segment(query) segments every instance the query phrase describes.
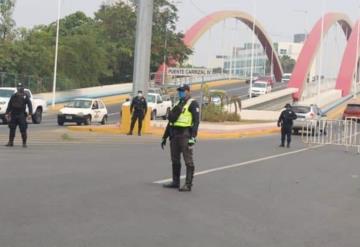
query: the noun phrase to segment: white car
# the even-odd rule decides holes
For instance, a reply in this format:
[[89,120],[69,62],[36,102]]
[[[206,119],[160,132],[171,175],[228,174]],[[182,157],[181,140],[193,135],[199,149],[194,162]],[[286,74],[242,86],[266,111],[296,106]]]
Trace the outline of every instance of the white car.
[[254,96],[258,96],[267,94],[271,92],[272,91],[272,87],[270,83],[265,81],[255,81],[252,86],[249,90],[249,96],[253,97]]
[[[295,134],[298,134],[300,130],[301,131],[306,129],[310,126],[312,127],[316,126],[321,128],[320,131],[322,134],[326,135],[327,130],[327,126],[318,126],[319,121],[322,120],[326,120],[327,118],[326,116],[317,105],[296,105],[292,107],[292,110],[296,113],[297,117],[293,124],[293,130]],[[314,132],[315,130],[316,129],[311,130]]]
[[62,126],[66,123],[75,123],[78,125],[84,124],[89,125],[93,123],[100,123],[104,125],[107,123],[108,113],[107,109],[105,105],[101,99],[78,98],[68,103],[59,111],[57,119],[58,125]]
[[[25,89],[25,94],[27,94],[30,99],[33,108],[32,117],[32,122],[35,124],[40,124],[42,120],[42,114],[47,111],[47,105],[45,101],[41,99],[35,99],[29,89]],[[4,124],[5,123],[7,122],[5,116],[5,115],[11,96],[17,92],[17,88],[13,88],[5,87],[4,88],[0,88],[0,118]],[[28,109],[26,109],[26,112],[28,112]]]
[[[161,96],[160,94],[156,93],[148,93],[147,98],[147,103],[148,107],[150,107],[152,111],[151,114],[151,120],[155,120],[159,117],[161,117],[165,120],[166,120],[168,115],[172,108],[172,101],[166,96]],[[131,99],[123,104],[123,106],[130,106],[131,104]]]

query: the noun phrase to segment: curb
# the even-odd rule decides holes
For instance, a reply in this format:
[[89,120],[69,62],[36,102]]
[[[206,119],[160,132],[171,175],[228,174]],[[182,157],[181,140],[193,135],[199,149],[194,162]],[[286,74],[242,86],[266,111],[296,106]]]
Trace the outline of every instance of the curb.
[[[278,128],[269,128],[267,129],[247,131],[220,132],[216,132],[216,133],[208,131],[199,131],[198,135],[199,139],[236,139],[248,137],[256,137],[274,134],[280,132]],[[103,133],[110,134],[125,134],[119,126],[111,125],[106,126],[69,126],[68,129],[72,131],[89,132]],[[153,128],[147,133],[144,134],[148,135],[162,137],[164,130],[163,128]]]

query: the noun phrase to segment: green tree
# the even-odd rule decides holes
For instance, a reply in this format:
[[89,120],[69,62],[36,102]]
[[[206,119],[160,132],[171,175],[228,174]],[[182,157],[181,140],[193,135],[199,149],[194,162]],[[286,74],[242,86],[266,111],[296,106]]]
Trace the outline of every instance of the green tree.
[[12,18],[14,8],[16,0],[0,0],[0,38],[3,40],[7,39],[10,36],[13,29],[15,25],[15,21]]
[[286,55],[282,56],[281,56],[280,60],[284,73],[292,73],[293,70],[296,63],[296,61],[290,57]]

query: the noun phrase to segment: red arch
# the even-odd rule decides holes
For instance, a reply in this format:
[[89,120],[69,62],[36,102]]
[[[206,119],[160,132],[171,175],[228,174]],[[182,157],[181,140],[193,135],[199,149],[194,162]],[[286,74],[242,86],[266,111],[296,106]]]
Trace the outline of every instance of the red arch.
[[342,61],[336,84],[336,89],[342,90],[342,96],[346,96],[350,94],[354,76],[356,72],[359,59],[359,54],[360,49],[357,50],[357,44],[359,35],[360,35],[359,31],[360,19],[355,25],[352,32],[347,44]]
[[[220,11],[209,15],[205,17],[200,20],[195,24],[187,31],[183,40],[184,42],[189,48],[193,48],[196,42],[200,39],[203,34],[216,24],[226,19],[235,18],[241,21],[251,29],[253,28],[253,24],[254,18],[250,15],[244,12],[238,11]],[[281,81],[283,72],[281,65],[278,55],[273,46],[273,43],[262,26],[259,21],[255,20],[255,33],[260,42],[264,48],[267,54],[269,61],[272,57],[273,61],[274,75],[277,81]],[[162,71],[160,67],[156,75],[162,75]]]
[[[293,95],[294,100],[297,101],[301,98],[305,84],[307,80],[307,76],[315,58],[316,54],[319,49],[321,41],[322,17],[316,24],[310,33],[308,37],[300,54],[296,64],[290,81],[288,85],[289,88],[297,88],[298,92]],[[324,16],[324,35],[329,31],[331,27],[337,23],[339,23],[348,39],[349,39],[351,32],[351,22],[349,18],[345,15],[340,13],[329,13]]]

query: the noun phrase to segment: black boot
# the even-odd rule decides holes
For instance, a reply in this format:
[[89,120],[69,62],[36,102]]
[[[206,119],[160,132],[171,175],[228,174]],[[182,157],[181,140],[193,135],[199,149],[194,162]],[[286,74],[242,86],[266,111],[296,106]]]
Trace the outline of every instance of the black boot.
[[13,147],[14,145],[13,141],[10,141],[4,146],[9,147]]
[[27,148],[27,133],[23,133],[21,134],[22,136],[22,144],[23,148]]
[[10,130],[9,140],[7,144],[4,146],[9,147],[13,147],[14,145],[14,140],[15,138],[14,131]]
[[190,192],[192,187],[192,183],[194,174],[194,167],[187,167],[186,172],[186,180],[184,186],[179,189],[179,191],[184,192]]
[[172,164],[172,168],[173,178],[172,182],[171,182],[164,184],[163,185],[164,188],[177,189],[179,189],[180,185],[180,178],[181,168],[181,164]]

